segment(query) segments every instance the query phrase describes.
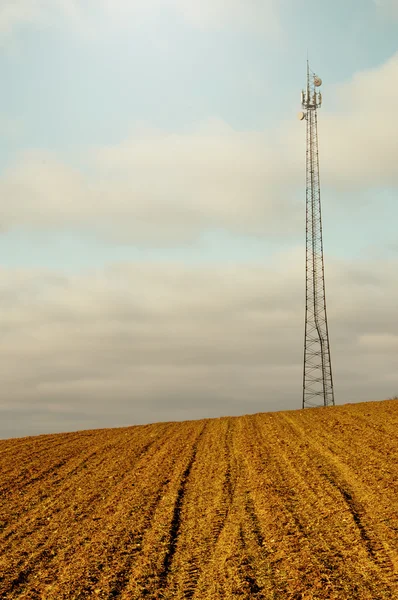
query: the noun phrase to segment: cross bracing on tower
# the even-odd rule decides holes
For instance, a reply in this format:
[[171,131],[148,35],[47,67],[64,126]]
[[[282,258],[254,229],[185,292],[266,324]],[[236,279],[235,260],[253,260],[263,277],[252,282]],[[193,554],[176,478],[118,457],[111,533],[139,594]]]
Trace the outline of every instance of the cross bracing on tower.
[[303,389],[302,408],[335,405],[326,305],[322,223],[319,169],[317,110],[322,105],[322,95],[319,89],[322,83],[321,79],[310,70],[307,60],[307,88],[302,91],[301,98],[303,111],[299,113],[300,120],[306,120],[307,145],[306,150],[306,290]]

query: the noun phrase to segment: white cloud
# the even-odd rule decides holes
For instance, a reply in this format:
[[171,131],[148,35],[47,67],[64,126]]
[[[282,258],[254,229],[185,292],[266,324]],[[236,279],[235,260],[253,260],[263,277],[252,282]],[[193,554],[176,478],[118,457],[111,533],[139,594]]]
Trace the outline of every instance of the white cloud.
[[11,35],[19,26],[31,24],[42,27],[52,26],[61,19],[65,19],[76,26],[80,26],[82,18],[81,3],[79,0],[2,0],[0,7],[0,35]]
[[111,20],[131,26],[135,19],[141,20],[147,18],[158,19],[160,14],[165,11],[182,17],[186,22],[197,28],[219,30],[224,29],[243,30],[273,35],[280,34],[279,10],[280,6],[280,0],[203,0],[199,2],[192,0],[137,0],[133,2],[126,0],[99,0],[100,5]]
[[[278,256],[270,267],[224,265],[191,267],[175,264],[121,264],[72,276],[40,270],[0,270],[0,378],[2,390],[0,435],[117,425],[294,408],[300,408],[304,306],[303,247]],[[328,261],[326,266],[330,334],[337,403],[386,398],[398,392],[395,348],[398,331],[396,316],[397,280],[397,262],[352,263]]]
[[[187,134],[168,134],[160,132],[139,133],[126,142],[113,147],[98,148],[91,154],[94,176],[88,177],[59,161],[55,157],[38,152],[28,153],[5,172],[0,190],[9,200],[3,214],[3,227],[14,227],[20,225],[54,228],[87,226],[109,239],[132,242],[169,244],[193,241],[205,228],[218,227],[241,233],[278,235],[283,231],[295,230],[301,220],[297,206],[292,199],[292,185],[284,180],[285,162],[282,151],[273,150],[265,133],[234,131],[221,122],[212,121]],[[299,171],[298,165],[290,164],[290,172]],[[290,217],[287,227],[284,218],[288,210]]]
[[0,34],[9,35],[15,32],[21,25],[50,26],[57,24],[69,24],[92,36],[100,21],[107,18],[108,25],[112,22],[124,27],[133,27],[146,19],[156,21],[160,13],[165,10],[182,16],[188,23],[200,28],[230,28],[243,30],[247,29],[264,33],[275,33],[279,31],[278,10],[279,0],[203,0],[199,2],[192,0],[99,0],[95,2],[91,0],[2,0],[0,7]]
[[[38,151],[27,152],[4,172],[0,186],[1,197],[9,199],[2,212],[2,227],[6,229],[20,226],[54,229],[86,228],[111,241],[139,244],[175,245],[195,241],[205,229],[218,228],[241,234],[287,237],[301,229],[305,150],[305,126],[293,119],[271,131],[237,131],[221,120],[209,120],[184,133],[178,133],[138,128],[123,142],[110,146],[93,148],[77,168],[53,155]],[[319,116],[321,175],[322,187],[337,190],[334,202],[346,202],[346,193],[353,191],[358,195],[373,189],[398,187],[396,160],[398,152],[398,58],[397,54],[379,68],[359,73],[349,82],[324,90],[324,106]],[[375,193],[373,201],[379,212],[383,210],[382,200]]]
[[374,0],[374,2],[377,8],[383,13],[387,16],[392,16],[398,18],[398,0]]
[[190,22],[201,27],[210,27],[221,28],[233,26],[234,28],[256,30],[266,32],[275,32],[279,30],[278,10],[280,2],[277,0],[206,0],[202,2],[198,2],[183,0],[169,0],[184,16]]
[[[398,153],[398,115],[396,109],[398,101],[398,52],[380,67],[355,74],[351,81],[334,87],[331,91],[331,100],[336,108],[334,112],[322,109],[320,120],[322,163],[322,179],[324,183],[335,186],[360,188],[398,186],[398,172],[396,168],[396,157]],[[329,99],[325,93],[325,106]]]

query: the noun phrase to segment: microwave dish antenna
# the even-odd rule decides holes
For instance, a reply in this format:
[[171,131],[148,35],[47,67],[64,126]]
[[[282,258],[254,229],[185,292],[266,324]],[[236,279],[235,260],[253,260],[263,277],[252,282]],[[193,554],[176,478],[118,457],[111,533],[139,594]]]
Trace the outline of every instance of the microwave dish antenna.
[[306,128],[306,278],[303,387],[302,408],[321,406],[331,406],[335,404],[327,313],[326,309],[325,278],[320,186],[319,163],[317,114],[322,102],[322,96],[319,90],[322,80],[311,71],[307,59],[307,85],[302,97],[302,107],[305,112]]

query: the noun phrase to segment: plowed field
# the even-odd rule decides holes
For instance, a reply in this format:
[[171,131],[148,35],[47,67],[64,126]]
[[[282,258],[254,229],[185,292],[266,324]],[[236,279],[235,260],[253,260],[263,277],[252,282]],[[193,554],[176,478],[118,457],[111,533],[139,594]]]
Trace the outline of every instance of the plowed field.
[[398,400],[178,423],[160,423],[152,425],[41,436],[0,441],[0,599],[184,599],[318,599],[355,600],[398,599]]

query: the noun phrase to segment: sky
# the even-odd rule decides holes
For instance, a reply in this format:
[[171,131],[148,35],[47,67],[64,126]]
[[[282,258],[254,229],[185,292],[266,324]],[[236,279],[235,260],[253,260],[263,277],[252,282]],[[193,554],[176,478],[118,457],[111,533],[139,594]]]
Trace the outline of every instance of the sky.
[[313,70],[322,78],[323,104],[318,116],[321,188],[328,318],[336,404],[384,399],[398,395],[398,168],[398,0],[312,1],[254,0],[3,0],[0,5],[0,216],[0,438],[301,408],[305,285],[305,125],[297,119],[301,89],[305,86],[307,54]]

